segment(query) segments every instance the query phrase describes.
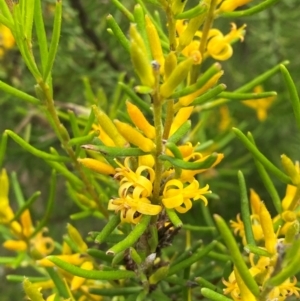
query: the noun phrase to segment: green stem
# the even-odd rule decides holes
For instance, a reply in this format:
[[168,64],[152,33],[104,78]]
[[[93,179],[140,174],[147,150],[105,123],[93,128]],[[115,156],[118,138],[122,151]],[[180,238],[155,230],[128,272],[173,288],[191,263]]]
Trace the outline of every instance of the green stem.
[[52,120],[50,120],[51,124],[52,124],[57,135],[62,144],[62,146],[67,153],[71,159],[75,169],[77,170],[82,180],[85,185],[85,189],[87,193],[91,196],[98,206],[99,211],[108,219],[108,213],[105,207],[101,203],[97,194],[90,183],[83,170],[82,167],[77,160],[75,153],[72,148],[69,144],[70,138],[68,137],[68,133],[63,126],[60,121],[56,111],[53,99],[51,95],[51,92],[48,85],[41,81],[39,83],[39,87],[42,91],[42,96],[47,108],[48,113]]
[[159,199],[161,184],[161,179],[163,171],[163,163],[159,158],[163,151],[163,138],[162,115],[162,100],[159,93],[159,73],[158,75],[159,70],[155,70],[156,76],[156,86],[154,90],[153,97],[153,105],[154,125],[156,134],[155,141],[156,147],[154,156],[155,162],[155,179],[153,185],[153,194],[152,201],[155,205],[159,203]]

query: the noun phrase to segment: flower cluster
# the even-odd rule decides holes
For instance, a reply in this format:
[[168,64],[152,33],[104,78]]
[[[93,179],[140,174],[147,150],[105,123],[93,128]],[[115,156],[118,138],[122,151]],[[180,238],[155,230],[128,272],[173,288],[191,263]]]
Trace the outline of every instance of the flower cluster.
[[33,226],[30,213],[28,209],[25,209],[19,216],[19,222],[17,219],[12,209],[9,204],[8,194],[9,192],[9,182],[7,174],[5,170],[3,169],[0,175],[0,224],[4,224],[10,230],[10,234],[13,239],[8,239],[2,244],[6,249],[16,251],[28,251],[32,253],[37,257],[43,257],[51,253],[54,248],[54,243],[50,237],[46,237],[43,235],[47,232],[47,228],[43,228],[38,231],[37,232]]
[[[250,266],[249,271],[251,276],[255,278],[262,292],[266,291],[266,296],[267,300],[283,300],[292,295],[299,297],[300,288],[296,286],[297,284],[297,279],[288,277],[279,285],[273,287],[268,285],[268,280],[279,272],[284,264],[283,260],[286,253],[291,244],[299,232],[299,214],[297,208],[299,208],[298,201],[295,202],[299,188],[293,185],[287,185],[286,194],[282,201],[282,210],[281,214],[276,216],[272,219],[265,205],[257,194],[252,188],[250,192],[250,200],[252,212],[250,217],[253,235],[256,242],[262,250],[267,252],[262,255],[257,255],[250,253],[249,258]],[[223,293],[230,294],[234,300],[256,300],[252,293],[246,287],[241,284],[240,276],[236,268],[229,277],[228,281],[222,280],[226,287]],[[230,222],[235,234],[240,236],[243,240],[243,244],[247,246],[244,223],[238,214],[237,221]],[[299,176],[299,167],[297,164],[295,167]],[[276,233],[273,229],[277,229]]]

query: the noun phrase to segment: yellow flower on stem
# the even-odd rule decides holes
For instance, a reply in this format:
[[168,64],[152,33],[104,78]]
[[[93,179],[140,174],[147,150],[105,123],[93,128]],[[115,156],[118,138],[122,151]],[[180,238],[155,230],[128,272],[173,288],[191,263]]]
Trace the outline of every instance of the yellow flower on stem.
[[139,196],[146,197],[150,196],[152,193],[152,184],[155,177],[155,173],[153,169],[147,166],[139,166],[135,172],[131,170],[130,165],[130,157],[127,157],[124,163],[124,167],[119,161],[115,160],[120,167],[121,168],[116,168],[116,173],[114,177],[116,179],[120,179],[120,183],[119,194],[121,196],[125,196],[129,189],[133,187],[133,196],[138,198]]
[[14,215],[13,211],[10,206],[8,197],[9,189],[9,182],[7,174],[5,170],[3,169],[0,175],[0,223],[7,225],[12,233],[16,239],[8,239],[2,244],[6,249],[14,251],[24,251],[26,250],[33,251],[39,254],[39,256],[45,256],[52,252],[54,248],[54,243],[52,239],[43,235],[47,231],[46,227],[42,229],[32,237],[30,236],[34,233],[35,229],[32,224],[31,216],[29,210],[27,209],[21,214],[20,218],[20,222],[16,221],[13,221]]
[[128,195],[113,199],[110,200],[108,206],[108,210],[113,210],[116,212],[120,212],[121,221],[134,224],[138,223],[142,215],[142,214],[151,215],[156,215],[160,213],[163,208],[159,205],[152,205],[149,199],[144,197],[136,198],[128,194]]
[[9,28],[8,28],[2,24],[0,24],[0,59],[4,56],[5,52],[15,46],[15,40]]
[[248,3],[253,0],[224,0],[221,4],[219,8],[217,9],[220,10],[222,12],[230,12],[235,10],[235,9]]
[[221,61],[229,59],[232,55],[233,54],[233,50],[231,44],[234,40],[240,39],[242,42],[244,38],[244,30],[246,26],[245,24],[239,28],[237,28],[235,24],[231,22],[231,31],[227,35],[223,35],[219,30],[215,29],[211,29],[209,32],[208,37],[208,41],[206,49],[204,56],[210,56],[215,59]]
[[191,209],[192,205],[192,200],[196,200],[201,199],[207,206],[207,200],[204,194],[212,193],[210,192],[208,184],[204,187],[199,189],[199,182],[195,179],[189,182],[185,187],[182,181],[176,179],[172,179],[166,183],[164,188],[162,202],[166,208],[170,209],[173,208],[180,213],[184,213]]
[[[259,121],[264,121],[267,117],[267,112],[270,107],[275,100],[276,98],[276,96],[272,96],[270,97],[265,98],[250,100],[246,100],[242,102],[245,105],[255,110]],[[263,92],[263,88],[261,85],[254,87],[254,93],[259,93]]]

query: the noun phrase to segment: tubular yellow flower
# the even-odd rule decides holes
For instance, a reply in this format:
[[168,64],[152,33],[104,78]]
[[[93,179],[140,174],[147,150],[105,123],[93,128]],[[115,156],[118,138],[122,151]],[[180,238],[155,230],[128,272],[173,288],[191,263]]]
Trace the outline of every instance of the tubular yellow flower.
[[196,180],[190,181],[188,185],[184,187],[182,181],[176,179],[172,179],[166,183],[164,188],[162,202],[167,209],[173,208],[179,212],[184,213],[191,209],[192,205],[191,199],[197,200],[200,199],[207,205],[207,198],[203,195],[212,192],[208,190],[209,188],[208,184],[199,190],[199,182]]
[[116,145],[112,139],[110,137],[103,129],[100,125],[98,125],[94,124],[93,126],[93,130],[98,130],[100,134],[99,134],[98,138],[102,141],[104,145],[109,146],[114,146],[112,147],[116,146]]
[[138,128],[143,132],[146,137],[150,139],[154,139],[155,137],[155,129],[147,120],[144,115],[139,108],[128,101],[126,101],[127,111],[132,121],[135,125]]
[[265,205],[262,201],[261,203],[259,215],[260,221],[260,223],[263,231],[265,243],[265,246],[267,250],[270,254],[275,254],[276,250],[275,249],[277,240],[273,228],[273,223],[270,214]]
[[145,15],[146,27],[146,29],[150,46],[152,57],[155,60],[160,64],[160,74],[164,74],[164,61],[165,61],[159,36],[155,27],[148,15]]
[[15,45],[15,40],[9,28],[8,28],[2,24],[0,24],[0,59],[4,56],[5,52],[10,49]]
[[287,185],[286,189],[286,193],[285,196],[282,201],[282,206],[283,210],[289,210],[287,209],[294,210],[294,208],[290,208],[290,204],[291,205],[296,193],[298,188],[292,185]]
[[120,212],[121,221],[134,224],[138,223],[142,215],[142,214],[151,215],[155,215],[159,214],[162,209],[161,206],[151,204],[150,200],[144,197],[140,198],[134,198],[130,195],[126,195],[125,197],[116,198],[110,200],[108,206],[108,210],[113,210],[116,212]]
[[118,120],[114,120],[114,122],[120,134],[129,142],[134,145],[139,147],[139,148],[145,152],[152,152],[155,147],[155,145],[153,141],[148,138],[144,137],[141,133],[134,128],[128,124],[121,122]]
[[25,241],[19,240],[7,240],[3,243],[3,247],[7,249],[7,250],[14,251],[23,251],[27,250],[27,243]]
[[262,202],[259,196],[255,191],[254,189],[250,189],[250,200],[252,215],[257,215],[258,217],[260,210],[261,202]]
[[221,5],[220,4],[219,10],[223,12],[230,12],[235,10],[235,9],[248,3],[253,0],[224,0]]
[[299,172],[295,166],[292,160],[284,154],[282,155],[281,156],[281,161],[284,169],[288,175],[292,179],[292,183],[297,186],[300,184],[300,176]]
[[107,175],[111,175],[115,174],[115,169],[110,165],[95,159],[89,158],[78,158],[78,161],[86,167],[96,172]]
[[194,107],[192,106],[188,107],[186,107],[179,109],[172,123],[169,136],[171,136],[182,124],[188,120],[193,111]]
[[[276,98],[276,96],[273,96],[269,97],[260,99],[248,100],[242,101],[242,103],[251,108],[255,110],[259,121],[264,121],[267,117],[267,112],[269,108],[275,100]],[[255,87],[254,89],[254,93],[259,93],[263,92],[263,87],[259,85],[260,86]]]

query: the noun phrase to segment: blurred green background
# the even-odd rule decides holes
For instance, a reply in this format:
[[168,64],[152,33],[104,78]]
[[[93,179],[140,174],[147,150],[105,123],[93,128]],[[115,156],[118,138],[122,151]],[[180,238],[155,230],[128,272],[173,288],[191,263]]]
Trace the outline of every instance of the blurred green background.
[[[62,111],[66,111],[70,104],[85,106],[87,102],[84,92],[83,77],[88,78],[94,91],[105,101],[105,96],[108,103],[113,96],[120,74],[126,71],[126,81],[133,76],[129,56],[118,43],[106,30],[106,16],[111,13],[125,32],[129,29],[129,23],[109,0],[64,0],[63,24],[60,45],[53,72],[55,100]],[[231,22],[236,22],[238,26],[247,23],[245,41],[234,45],[234,56],[222,64],[225,74],[221,80],[232,91],[282,61],[290,60],[288,67],[298,88],[300,84],[300,59],[298,46],[300,27],[299,0],[281,0],[273,7],[257,15],[238,19],[217,19],[215,25],[225,33],[229,31]],[[280,167],[280,154],[284,153],[294,160],[299,159],[299,132],[296,127],[288,95],[279,73],[264,84],[265,91],[278,91],[278,97],[269,112],[268,118],[263,122],[259,122],[254,111],[240,103],[234,102],[229,105],[232,119],[236,126],[244,122],[243,132],[252,131],[259,148],[271,161]],[[233,139],[223,150],[227,156],[217,169],[218,177],[209,180],[210,188],[220,197],[210,202],[211,210],[222,214],[226,218],[234,218],[239,209],[238,203],[239,199],[236,171],[240,169],[244,171],[248,187],[254,188],[269,205],[268,196],[259,178],[251,157],[243,146],[237,139]],[[50,146],[60,149],[58,141],[46,120],[36,108],[0,91],[0,133],[9,128],[24,137],[30,135],[30,142],[37,148],[48,152]],[[48,193],[50,169],[43,161],[32,156],[10,139],[4,165],[9,172],[15,171],[20,182],[26,199],[38,189],[43,194],[36,203],[33,212],[34,220],[42,218]],[[17,49],[12,49],[2,58],[0,66],[0,79],[34,96],[34,81],[24,65]],[[59,238],[61,233],[57,230],[65,227],[69,215],[77,210],[65,191],[64,178],[59,176],[56,199],[57,208],[51,222],[51,236]],[[16,283],[7,285],[5,274],[15,272],[0,266],[0,288],[2,301],[22,300],[23,294],[20,284],[15,290]],[[45,23],[50,39],[53,19],[54,1],[42,1],[44,8]],[[73,222],[85,234],[89,231],[99,229],[98,221],[94,220]],[[206,139],[213,139],[218,133],[216,126],[206,130]],[[274,179],[281,196],[284,196],[285,186]],[[133,8],[135,1],[123,1],[128,8]],[[197,219],[199,206],[195,206],[192,216]],[[11,193],[11,204],[15,207],[15,196]],[[9,255],[1,246],[0,255]],[[149,10],[157,9],[150,2]],[[34,38],[32,47],[36,47]]]

